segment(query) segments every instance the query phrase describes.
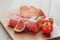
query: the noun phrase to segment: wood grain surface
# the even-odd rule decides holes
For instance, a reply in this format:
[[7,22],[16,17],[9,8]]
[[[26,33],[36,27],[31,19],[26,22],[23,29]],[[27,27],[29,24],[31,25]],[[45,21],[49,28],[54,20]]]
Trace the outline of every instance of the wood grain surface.
[[4,28],[10,36],[12,39],[13,40],[46,40],[50,38],[53,38],[58,36],[60,36],[56,34],[60,33],[56,31],[59,31],[59,28],[60,27],[56,26],[55,22],[54,24],[53,28],[54,26],[54,28],[53,32],[49,35],[43,34],[43,32],[41,31],[36,34],[29,32],[25,32],[25,31],[21,33],[15,33],[13,30],[13,28],[10,28],[8,25],[8,21],[10,17],[14,16],[19,12],[15,10],[10,10],[12,11],[8,11],[0,13],[0,18],[1,24],[2,24]]

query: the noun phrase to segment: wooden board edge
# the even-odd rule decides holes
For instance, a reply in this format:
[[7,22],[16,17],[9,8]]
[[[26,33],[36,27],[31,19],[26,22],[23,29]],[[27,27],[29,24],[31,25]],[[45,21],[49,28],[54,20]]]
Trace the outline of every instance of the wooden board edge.
[[11,36],[7,30],[6,30],[4,25],[2,21],[0,21],[0,23],[5,31],[6,31],[8,35],[11,39],[12,40],[13,40],[12,36]]

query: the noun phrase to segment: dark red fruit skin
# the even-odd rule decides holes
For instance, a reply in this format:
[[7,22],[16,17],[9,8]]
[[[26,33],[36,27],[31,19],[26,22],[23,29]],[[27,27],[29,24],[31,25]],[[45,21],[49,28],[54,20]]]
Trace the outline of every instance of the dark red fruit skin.
[[53,25],[53,20],[43,20],[43,23],[48,22],[52,23],[50,24]]
[[42,24],[42,27],[41,28],[44,34],[45,33],[50,34],[53,30],[53,26],[52,25],[46,26]]
[[9,24],[11,27],[15,27],[19,19],[19,17],[17,16],[15,16],[9,19]]
[[40,9],[39,14],[39,15],[44,17],[45,19],[46,17],[43,11]]
[[38,22],[34,21],[29,21],[26,25],[26,29],[30,31],[35,32],[35,33],[39,31],[39,29]]
[[[53,30],[53,20],[43,20],[42,29],[42,30],[44,33],[48,33],[48,34],[52,32]],[[49,25],[48,23],[49,26],[43,24],[47,22],[51,24]]]

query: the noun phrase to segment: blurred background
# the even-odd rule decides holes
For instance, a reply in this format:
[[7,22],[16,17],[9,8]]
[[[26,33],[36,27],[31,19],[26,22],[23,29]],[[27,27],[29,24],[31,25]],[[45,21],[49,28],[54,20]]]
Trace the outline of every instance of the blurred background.
[[11,10],[15,10],[16,9],[17,10],[21,7],[19,6],[25,5],[30,6],[30,5],[34,6],[43,10],[48,17],[48,15],[50,10],[51,4],[51,0],[0,0],[0,11],[4,11]]

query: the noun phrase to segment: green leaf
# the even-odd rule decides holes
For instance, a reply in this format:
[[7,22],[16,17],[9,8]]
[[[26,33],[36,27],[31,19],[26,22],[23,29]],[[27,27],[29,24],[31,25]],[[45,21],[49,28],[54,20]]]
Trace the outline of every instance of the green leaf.
[[36,21],[39,17],[39,16],[38,14],[35,19]]

